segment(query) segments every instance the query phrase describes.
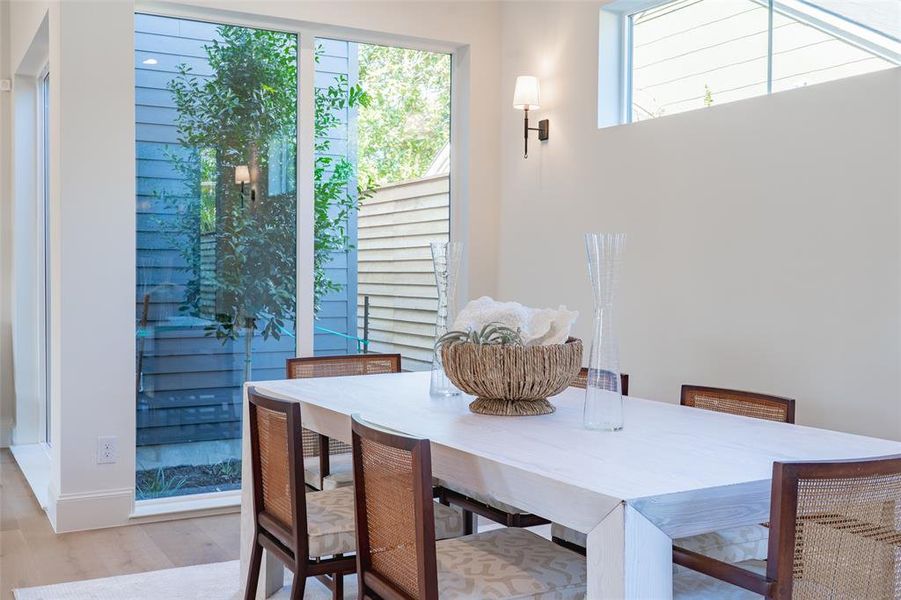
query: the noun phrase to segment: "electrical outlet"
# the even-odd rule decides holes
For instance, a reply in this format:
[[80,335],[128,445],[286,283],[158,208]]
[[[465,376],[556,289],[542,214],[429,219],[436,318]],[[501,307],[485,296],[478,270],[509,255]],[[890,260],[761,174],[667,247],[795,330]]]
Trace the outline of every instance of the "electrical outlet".
[[97,440],[97,464],[115,464],[118,460],[118,453],[117,436],[100,436]]

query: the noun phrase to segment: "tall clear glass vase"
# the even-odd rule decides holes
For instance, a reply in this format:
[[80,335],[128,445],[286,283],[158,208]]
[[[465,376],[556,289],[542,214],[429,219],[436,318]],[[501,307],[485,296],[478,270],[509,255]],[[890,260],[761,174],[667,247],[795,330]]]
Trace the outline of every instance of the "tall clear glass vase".
[[623,429],[623,404],[618,341],[616,336],[614,320],[614,296],[617,285],[625,242],[626,234],[606,233],[589,233],[585,235],[589,274],[593,290],[594,306],[593,335],[589,358],[588,372],[583,417],[583,425],[589,429],[616,431]]
[[[438,303],[436,321],[436,342],[448,329],[448,325],[456,314],[456,291],[463,246],[458,242],[434,242],[430,244],[435,273],[438,297]],[[431,396],[442,397],[458,395],[462,392],[449,380],[444,370],[440,353],[437,348],[433,352],[433,358],[431,371],[430,392]]]

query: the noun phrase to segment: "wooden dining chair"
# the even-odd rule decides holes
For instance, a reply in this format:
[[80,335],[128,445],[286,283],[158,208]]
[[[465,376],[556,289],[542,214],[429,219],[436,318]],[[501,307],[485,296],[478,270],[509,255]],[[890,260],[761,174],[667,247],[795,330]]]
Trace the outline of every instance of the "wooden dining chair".
[[[582,368],[574,381],[572,382],[571,387],[575,387],[583,389],[587,388],[589,368]],[[621,391],[624,396],[628,396],[629,390],[629,375],[626,373],[620,373]]]
[[[770,519],[771,532],[765,569],[749,570],[746,565],[726,563],[676,546],[673,552],[673,562],[689,570],[679,570],[674,580],[675,599],[734,597],[735,586],[774,600],[841,598],[845,600],[896,600],[901,597],[901,454],[877,459],[827,462],[775,462],[773,468]],[[716,584],[696,572],[717,579]]]
[[351,487],[306,494],[302,470],[303,452],[300,404],[263,396],[252,387],[248,389],[251,463],[253,494],[252,514],[254,521],[253,544],[244,597],[248,600],[255,598],[264,548],[275,555],[294,575],[291,593],[292,600],[302,599],[307,576],[329,576],[334,598],[343,597],[343,574],[355,572],[356,558],[346,555],[355,551],[353,496]]
[[[310,430],[303,429],[304,456],[308,458],[304,470],[305,483],[315,489],[331,489],[352,484],[352,472],[350,447],[342,442],[334,440]],[[401,372],[401,354],[361,354],[333,356],[289,358],[286,365],[288,379],[366,375]]]
[[464,599],[497,600],[517,598],[584,598],[587,576],[584,558],[525,529],[502,528],[454,539],[435,542],[432,512],[439,505],[431,501],[432,479],[429,441],[378,427],[353,416],[352,441],[354,459],[357,531],[359,598],[386,600],[448,600]]
[[795,423],[795,400],[793,399],[758,393],[703,386],[689,385],[683,385],[681,391],[681,405],[732,414],[788,423]]
[[[356,551],[353,486],[305,493],[301,468],[303,457],[302,427],[300,405],[263,395],[252,386],[248,391],[254,530],[250,564],[245,591],[245,600],[254,598],[258,583],[263,549],[270,551],[294,573],[291,595],[292,600],[302,598],[307,577],[318,576],[332,588],[334,598],[343,598],[343,575],[356,571],[356,557],[347,555]],[[432,532],[440,539],[458,537],[464,534],[464,520],[460,511],[436,504],[433,513]]]

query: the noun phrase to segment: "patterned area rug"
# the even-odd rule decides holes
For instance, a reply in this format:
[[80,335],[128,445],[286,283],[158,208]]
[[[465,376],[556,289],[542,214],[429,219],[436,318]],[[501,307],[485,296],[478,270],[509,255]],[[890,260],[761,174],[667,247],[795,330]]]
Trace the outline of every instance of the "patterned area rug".
[[[240,589],[239,560],[218,563],[170,569],[113,577],[14,590],[16,600],[157,600],[163,598],[170,600],[240,600]],[[304,600],[329,600],[332,592],[317,580],[310,578],[307,582]],[[345,580],[345,599],[356,599],[356,576],[347,576]],[[271,600],[288,600],[292,574],[286,571],[285,587]]]

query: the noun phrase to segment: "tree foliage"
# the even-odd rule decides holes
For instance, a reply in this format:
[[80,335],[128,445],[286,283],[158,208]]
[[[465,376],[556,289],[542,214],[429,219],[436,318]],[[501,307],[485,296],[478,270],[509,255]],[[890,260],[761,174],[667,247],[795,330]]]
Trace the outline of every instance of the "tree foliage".
[[358,124],[359,148],[359,169],[363,177],[382,185],[421,177],[427,170],[433,159],[449,141],[450,107],[450,55],[375,45],[359,45],[360,82],[372,98],[369,106],[360,110]]
[[[372,195],[374,188],[368,179],[364,184],[357,183],[356,166],[344,155],[337,158],[330,155],[331,143],[329,136],[331,131],[345,124],[342,117],[346,109],[364,108],[370,105],[370,97],[361,84],[349,85],[346,75],[337,75],[328,88],[315,88],[315,160],[314,171],[315,193],[314,222],[315,233],[314,248],[314,309],[318,314],[321,300],[326,293],[340,291],[344,285],[331,281],[326,274],[326,266],[335,251],[345,251],[353,247],[347,229],[348,219],[352,211],[356,210],[360,201]],[[317,50],[317,63],[322,50]]]
[[[255,332],[276,339],[294,323],[296,304],[296,161],[297,51],[295,35],[233,26],[220,26],[217,39],[204,47],[212,74],[208,77],[197,75],[184,64],[168,86],[176,104],[179,142],[189,153],[172,154],[172,159],[190,187],[189,198],[170,198],[177,212],[174,238],[189,272],[183,310],[197,317],[212,317],[207,333],[225,341],[238,339],[243,332],[245,340],[245,380],[250,374],[251,340]],[[326,293],[342,287],[326,277],[325,266],[332,252],[348,250],[347,218],[357,205],[354,166],[346,159],[327,157],[330,147],[327,132],[340,124],[340,116],[347,107],[365,106],[369,99],[360,85],[349,86],[346,77],[339,77],[326,89],[317,89],[315,103],[316,162],[314,175],[315,247],[315,307]],[[215,265],[212,274],[201,258],[200,243],[211,236],[215,242]],[[242,188],[235,182],[235,167],[249,165],[251,183]],[[216,298],[212,316],[204,302],[211,294]],[[277,169],[278,181],[269,181]]]

